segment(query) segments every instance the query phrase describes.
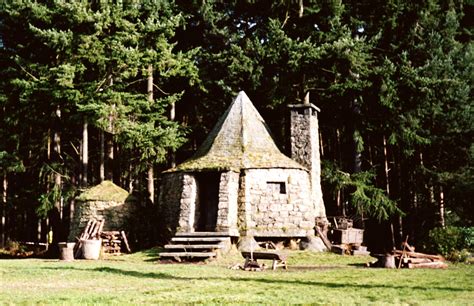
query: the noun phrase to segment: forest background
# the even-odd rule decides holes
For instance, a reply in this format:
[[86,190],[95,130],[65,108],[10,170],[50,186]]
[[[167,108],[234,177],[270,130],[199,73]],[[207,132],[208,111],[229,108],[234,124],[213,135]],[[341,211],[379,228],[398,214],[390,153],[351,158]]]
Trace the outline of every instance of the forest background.
[[[369,246],[385,249],[400,245],[408,235],[410,243],[425,247],[426,237],[438,234],[441,238],[467,231],[474,238],[474,165],[472,84],[474,77],[474,52],[472,40],[474,5],[473,0],[421,1],[398,0],[378,1],[307,0],[257,1],[67,1],[63,0],[29,1],[11,1],[0,3],[0,109],[2,120],[0,128],[0,172],[2,180],[0,248],[9,240],[44,241],[52,229],[54,241],[65,240],[74,199],[83,189],[109,179],[138,197],[151,227],[157,224],[159,173],[191,156],[239,90],[245,90],[266,121],[283,153],[288,150],[287,105],[301,102],[309,92],[311,102],[321,109],[319,116],[324,200],[328,216],[346,215],[365,225]],[[135,239],[141,247],[157,245],[160,235],[152,230]]]

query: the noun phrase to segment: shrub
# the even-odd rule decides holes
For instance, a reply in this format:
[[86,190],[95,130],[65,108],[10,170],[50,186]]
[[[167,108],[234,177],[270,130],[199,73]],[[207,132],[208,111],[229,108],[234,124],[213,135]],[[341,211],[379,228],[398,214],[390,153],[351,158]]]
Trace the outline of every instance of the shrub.
[[432,229],[429,233],[429,237],[427,247],[428,251],[440,254],[453,261],[465,261],[469,257],[469,253],[474,250],[474,227],[462,227],[448,226],[444,228],[439,227]]

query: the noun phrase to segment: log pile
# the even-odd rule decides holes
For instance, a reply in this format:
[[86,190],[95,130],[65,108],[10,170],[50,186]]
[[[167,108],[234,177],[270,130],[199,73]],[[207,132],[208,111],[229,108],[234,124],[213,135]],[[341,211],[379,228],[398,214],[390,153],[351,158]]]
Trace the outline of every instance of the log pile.
[[449,266],[445,263],[445,259],[440,255],[434,255],[417,252],[406,251],[402,250],[394,250],[393,253],[395,257],[395,261],[398,262],[398,268],[407,268],[411,269],[418,268],[446,268]]
[[99,234],[102,240],[102,245],[104,253],[112,255],[121,255],[122,245],[129,254],[131,251],[124,231],[104,231]]
[[367,264],[368,266],[373,267],[396,268],[406,268],[410,269],[421,268],[439,268],[443,269],[448,267],[443,256],[439,255],[435,255],[416,252],[414,248],[408,244],[406,240],[403,244],[403,250],[393,250],[390,254],[380,255],[371,255],[378,258],[378,261],[372,262]]

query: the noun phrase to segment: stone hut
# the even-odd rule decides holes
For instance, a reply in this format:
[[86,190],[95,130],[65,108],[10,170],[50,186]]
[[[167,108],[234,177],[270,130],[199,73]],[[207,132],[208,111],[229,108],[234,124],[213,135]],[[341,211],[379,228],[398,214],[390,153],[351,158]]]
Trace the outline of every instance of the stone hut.
[[125,190],[110,181],[103,181],[102,183],[86,190],[76,198],[74,212],[70,227],[69,241],[75,241],[87,224],[88,221],[93,218],[100,220],[105,219],[103,231],[122,230],[127,230],[128,224],[136,209],[136,200]]
[[292,118],[291,139],[293,160],[282,154],[271,137],[268,127],[246,94],[242,90],[217,123],[207,138],[192,158],[174,168],[163,173],[159,199],[164,220],[171,233],[220,232],[233,236],[268,237],[305,237],[314,235],[315,217],[326,217],[319,180],[320,170],[316,108],[309,104],[296,105],[291,108]]

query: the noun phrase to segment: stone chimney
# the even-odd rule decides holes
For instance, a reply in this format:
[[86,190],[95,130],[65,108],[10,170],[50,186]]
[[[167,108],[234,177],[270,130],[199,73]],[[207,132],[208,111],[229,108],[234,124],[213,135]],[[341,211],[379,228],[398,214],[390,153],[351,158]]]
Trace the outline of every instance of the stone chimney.
[[326,213],[322,195],[321,182],[321,169],[319,145],[319,130],[317,113],[321,110],[309,102],[309,91],[306,96],[303,104],[295,104],[289,105],[290,111],[290,138],[291,158],[310,170],[313,203],[315,208],[316,216],[326,220]]

